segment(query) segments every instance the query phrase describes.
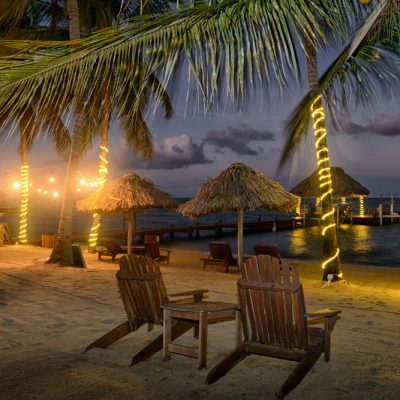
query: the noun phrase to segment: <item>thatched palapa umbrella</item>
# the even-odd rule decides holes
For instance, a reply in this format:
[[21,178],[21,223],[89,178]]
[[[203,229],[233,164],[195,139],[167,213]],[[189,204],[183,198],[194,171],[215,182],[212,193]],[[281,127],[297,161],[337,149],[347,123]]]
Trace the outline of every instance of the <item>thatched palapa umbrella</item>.
[[243,217],[244,211],[252,211],[258,209],[291,211],[299,204],[299,198],[289,193],[277,182],[267,178],[265,175],[242,163],[236,163],[220,173],[217,177],[209,179],[200,189],[196,196],[186,203],[177,208],[183,215],[191,217],[197,217],[212,213],[238,211],[238,265],[241,266],[243,261]]
[[156,187],[150,182],[133,173],[128,173],[117,179],[106,183],[103,187],[99,189],[84,199],[76,202],[76,206],[79,211],[87,211],[101,213],[111,213],[128,212],[128,237],[127,239],[128,253],[131,253],[133,233],[136,230],[135,223],[136,212],[143,211],[152,208],[173,208],[177,207],[176,201],[167,193]]
[[[358,196],[360,200],[360,209],[363,202],[363,196],[366,196],[370,194],[369,190],[343,171],[341,167],[331,167],[332,184],[333,192],[333,197],[347,197]],[[318,172],[318,170],[316,170],[307,178],[302,181],[296,186],[289,191],[292,193],[303,198],[312,197],[321,197],[322,193]]]

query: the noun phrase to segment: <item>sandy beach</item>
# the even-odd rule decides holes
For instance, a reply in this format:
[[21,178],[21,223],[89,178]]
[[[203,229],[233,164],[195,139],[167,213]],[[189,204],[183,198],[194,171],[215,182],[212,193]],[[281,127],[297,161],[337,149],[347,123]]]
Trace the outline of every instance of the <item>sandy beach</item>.
[[[115,279],[118,263],[98,262],[95,255],[84,253],[88,269],[69,268],[43,264],[41,260],[49,255],[50,250],[31,246],[5,246],[0,248],[0,368],[1,400],[32,399],[204,399],[272,399],[279,386],[294,367],[294,363],[265,357],[250,356],[218,382],[210,386],[205,385],[204,380],[208,370],[234,347],[234,321],[209,326],[208,369],[198,371],[197,360],[177,355],[165,362],[159,352],[149,360],[129,368],[130,357],[161,332],[160,326],[149,332],[144,328],[127,336],[106,349],[94,349],[86,353],[82,352],[86,346],[107,331],[126,320]],[[342,308],[342,318],[338,322],[332,337],[332,358],[328,364],[321,358],[299,386],[286,398],[291,399],[400,399],[400,269],[343,265],[344,278],[350,283],[339,282],[326,289],[322,288],[320,266],[312,263],[300,263],[299,268],[308,311],[329,307]],[[238,272],[225,274],[217,268],[203,271],[199,259],[204,254],[174,250],[170,266],[162,266],[163,275],[169,292],[202,288],[210,290],[208,300],[236,302],[236,282],[239,276]],[[194,340],[189,332],[186,341]]]

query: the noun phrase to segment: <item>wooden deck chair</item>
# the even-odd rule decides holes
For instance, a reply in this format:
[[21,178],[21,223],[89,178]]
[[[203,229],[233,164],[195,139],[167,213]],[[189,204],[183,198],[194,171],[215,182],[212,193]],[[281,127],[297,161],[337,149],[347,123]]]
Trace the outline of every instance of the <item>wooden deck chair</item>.
[[229,266],[237,266],[237,260],[232,254],[231,248],[227,242],[221,242],[213,241],[208,243],[209,248],[210,252],[208,258],[202,258],[199,260],[203,261],[203,269],[206,269],[206,265],[220,265],[225,268],[225,272],[229,272]]
[[280,253],[278,248],[277,245],[254,245],[253,248],[255,255],[268,255],[274,257],[278,259],[281,264],[283,262],[282,261]]
[[[153,324],[160,325],[163,323],[163,312],[160,305],[170,304],[170,297],[194,296],[190,298],[177,300],[181,302],[185,300],[191,302],[201,301],[204,293],[208,292],[208,290],[202,290],[190,291],[168,295],[160,270],[159,264],[150,258],[138,255],[129,254],[122,257],[119,262],[120,268],[116,275],[121,297],[127,316],[127,320],[89,345],[84,351],[87,351],[95,347],[105,348],[126,335],[139,329],[142,325],[149,324],[149,330],[152,330]],[[131,365],[138,363],[147,359],[162,349],[163,335],[161,334],[148,345],[134,356],[132,360]],[[197,329],[197,325],[184,321],[179,321],[174,326],[172,330],[172,335],[174,339],[178,337],[193,327]]]
[[102,246],[100,249],[95,251],[98,253],[98,260],[101,260],[102,255],[103,256],[111,256],[112,260],[113,261],[114,261],[116,256],[120,254],[126,254],[127,252],[127,248],[128,247],[119,245],[114,239],[110,238],[100,238],[97,245]]
[[[238,287],[241,315],[244,337],[244,341],[215,366],[208,374],[206,380],[207,384],[213,383],[222,377],[239,362],[249,355],[254,354],[290,360],[299,362],[297,366],[284,383],[276,395],[280,400],[297,386],[323,353],[325,353],[325,362],[330,360],[330,334],[341,310],[329,309],[321,310],[310,314],[306,313],[302,286],[295,266],[287,264],[284,260],[281,265],[276,258],[264,255],[252,257],[246,261],[242,270],[242,278],[238,280]],[[315,322],[323,323],[324,327],[308,327],[313,318]]]
[[[168,265],[170,261],[170,258],[171,250],[167,249],[163,249],[159,247],[158,237],[154,235],[145,235],[144,240],[144,244],[146,255],[154,260],[155,260],[160,263],[165,261]],[[161,254],[161,250],[163,253],[165,254]]]

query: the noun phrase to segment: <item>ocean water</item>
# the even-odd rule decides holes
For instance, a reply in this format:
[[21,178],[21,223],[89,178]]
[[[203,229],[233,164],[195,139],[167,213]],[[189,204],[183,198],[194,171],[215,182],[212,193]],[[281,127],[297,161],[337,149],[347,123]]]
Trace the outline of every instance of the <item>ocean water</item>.
[[[400,223],[395,223],[382,226],[342,225],[337,230],[342,262],[383,266],[400,267]],[[322,245],[319,227],[309,227],[270,232],[245,232],[244,247],[245,253],[252,254],[252,248],[254,244],[277,244],[282,255],[289,258],[309,260],[322,260]],[[31,241],[40,240],[42,234],[56,233],[60,209],[60,202],[52,199],[45,200],[32,198],[29,207],[29,217],[28,236]],[[219,220],[226,222],[236,222],[236,213],[225,213],[209,215],[196,220],[188,219],[173,211],[163,210],[152,210],[137,214],[137,228],[164,227],[171,225],[180,226],[186,226],[197,222],[214,223]],[[235,230],[224,229],[222,237],[215,239],[212,232],[201,231],[199,239],[188,239],[187,234],[176,233],[174,242],[164,242],[162,246],[180,249],[207,251],[209,240],[221,240],[229,243],[236,252],[236,237]],[[92,216],[88,213],[80,213],[74,211],[73,236],[85,236],[90,228]],[[126,231],[126,222],[121,214],[103,216],[100,232],[119,231],[124,231],[124,221]],[[254,221],[260,216],[263,220],[272,219],[277,216],[283,218],[289,215],[284,213],[257,211],[245,214],[245,221]],[[14,237],[18,235],[18,212],[0,215],[0,222],[7,222]],[[365,211],[378,207],[380,199],[376,198],[365,198]],[[19,206],[16,201],[10,199],[6,204],[3,200],[2,207]],[[353,209],[355,214],[359,213],[358,206],[358,199],[354,199]],[[382,199],[384,207],[389,207],[390,199]],[[181,203],[189,199],[177,199]],[[394,210],[398,210],[396,202]]]

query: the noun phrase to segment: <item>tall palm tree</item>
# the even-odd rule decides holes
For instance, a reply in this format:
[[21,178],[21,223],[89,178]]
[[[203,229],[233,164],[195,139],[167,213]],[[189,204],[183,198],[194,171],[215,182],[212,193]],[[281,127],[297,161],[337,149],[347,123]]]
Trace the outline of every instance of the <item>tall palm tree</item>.
[[[349,74],[349,70],[356,71],[355,76],[358,87],[359,101],[369,97],[369,101],[376,96],[376,89],[372,84],[376,77],[385,87],[396,74],[396,69],[390,66],[391,57],[386,53],[390,50],[393,55],[399,54],[399,6],[384,0],[377,4],[374,10],[354,36],[352,41],[322,77],[318,81],[318,68],[315,44],[311,42],[306,42],[308,79],[310,91],[297,108],[287,124],[288,137],[280,164],[285,163],[307,133],[310,114],[314,122],[313,128],[316,139],[316,147],[320,185],[322,196],[323,227],[322,231],[324,260],[322,264],[324,281],[331,275],[331,280],[338,280],[343,276],[340,268],[339,249],[337,243],[332,194],[332,187],[327,140],[327,129],[325,121],[325,113],[323,105],[323,95],[329,105],[329,97],[335,97],[335,80]],[[342,86],[342,102],[346,105],[350,98],[346,92],[346,86]],[[373,67],[376,59],[385,60],[386,65],[382,68]],[[392,33],[388,36],[388,24]],[[363,83],[362,77],[369,79],[364,79],[367,85]],[[371,1],[362,1],[364,5]],[[365,77],[366,72],[371,76]]]
[[[154,1],[148,1],[144,4],[128,1],[92,0],[83,2],[85,11],[83,20],[89,31],[96,29],[103,29],[121,22],[126,19],[135,15],[143,15],[143,13],[156,13],[166,12],[169,8],[167,2],[158,0]],[[98,179],[99,187],[103,186],[107,179],[108,171],[108,134],[110,121],[112,114],[112,110],[110,102],[110,86],[116,78],[114,75],[118,71],[110,69],[104,77],[104,83],[103,100],[101,104],[101,136],[99,162],[99,172]],[[141,110],[137,109],[137,114],[134,120],[140,119],[141,123],[134,126],[135,132],[131,132],[131,125],[128,121],[124,121],[125,135],[127,139],[128,143],[132,143],[132,139],[138,136],[138,130],[143,130],[143,134],[147,137],[148,149],[142,146],[143,150],[150,156],[151,139],[151,133],[141,114]],[[100,214],[94,212],[92,224],[89,236],[89,244],[88,249],[91,253],[95,251],[101,219]],[[169,119],[172,115],[172,107],[166,95],[165,110],[165,117]]]
[[[162,87],[166,87],[181,65],[190,67],[188,76],[194,81],[196,106],[207,110],[220,99],[219,93],[223,92],[234,103],[240,101],[255,85],[257,80],[266,86],[274,77],[284,88],[292,77],[299,78],[298,55],[299,48],[295,46],[304,39],[327,44],[321,25],[326,24],[336,34],[342,34],[349,21],[349,15],[352,11],[351,0],[313,1],[297,1],[248,0],[241,2],[225,0],[208,5],[201,4],[181,11],[158,16],[147,16],[101,31],[69,47],[64,44],[50,50],[41,44],[23,43],[27,48],[17,59],[0,60],[0,74],[0,82],[4,79],[5,84],[0,86],[0,106],[7,101],[13,111],[25,107],[26,101],[32,97],[40,79],[41,105],[53,103],[65,108],[71,95],[76,99],[75,103],[89,115],[93,114],[94,104],[82,100],[89,92],[92,96],[102,92],[105,73],[112,61],[137,77],[140,64],[140,87],[145,88],[150,82],[152,76],[156,75]],[[396,65],[389,65],[387,51],[392,49],[398,37],[398,25],[399,3],[382,0],[353,40],[321,78],[319,83],[302,104],[301,116],[294,120],[294,131],[285,148],[283,160],[287,159],[296,146],[309,122],[311,105],[322,92],[325,97],[335,82],[344,92],[349,82],[370,95],[373,88],[391,74]],[[126,76],[114,82],[110,95],[111,105],[121,100],[121,96],[133,84]],[[124,104],[125,111],[133,115],[142,99],[138,96],[132,104]],[[17,100],[10,92],[12,88],[23,97]],[[62,91],[54,89],[60,79],[62,83]],[[338,99],[338,92],[333,90],[331,96]],[[145,89],[139,89],[139,95]],[[158,98],[161,92],[156,90]],[[375,74],[380,68],[380,75]]]
[[[1,7],[9,11],[9,15],[0,13],[0,37],[5,38],[17,38],[21,39],[30,38],[46,38],[43,33],[42,18],[45,14],[48,8],[45,3],[35,0],[18,5],[13,1],[4,0]],[[20,155],[21,159],[20,168],[20,216],[18,238],[18,244],[26,244],[28,240],[27,234],[28,228],[29,178],[28,152],[31,147],[34,140],[38,133],[34,128],[34,121],[38,116],[30,105],[19,117],[20,145]],[[57,121],[57,126],[54,126],[53,133],[50,138],[55,142],[57,151],[68,145],[69,140],[68,133],[62,123],[61,119],[52,112],[46,114],[48,115],[41,114],[42,119],[52,118]],[[0,55],[6,55],[12,53],[12,50],[3,47],[0,51]]]

